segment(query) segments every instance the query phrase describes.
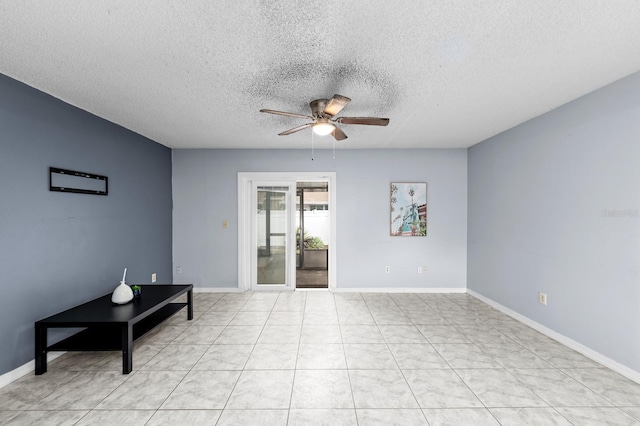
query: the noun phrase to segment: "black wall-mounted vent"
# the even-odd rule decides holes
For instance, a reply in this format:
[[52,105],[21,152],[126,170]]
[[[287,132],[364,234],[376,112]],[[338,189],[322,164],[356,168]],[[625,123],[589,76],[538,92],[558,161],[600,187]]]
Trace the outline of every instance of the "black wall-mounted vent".
[[108,195],[108,177],[82,172],[50,167],[49,170],[49,191],[102,195]]

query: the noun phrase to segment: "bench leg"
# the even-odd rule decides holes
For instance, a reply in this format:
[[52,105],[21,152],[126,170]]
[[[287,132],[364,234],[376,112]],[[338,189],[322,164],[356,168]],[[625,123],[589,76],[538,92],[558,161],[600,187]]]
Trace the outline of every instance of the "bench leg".
[[41,375],[47,372],[47,329],[48,328],[36,325],[35,328],[35,375]]
[[132,362],[133,340],[132,325],[124,325],[122,328],[122,342],[123,364],[123,374],[129,374],[132,370]]
[[188,320],[192,320],[193,318],[193,290],[189,290],[187,293],[187,298]]

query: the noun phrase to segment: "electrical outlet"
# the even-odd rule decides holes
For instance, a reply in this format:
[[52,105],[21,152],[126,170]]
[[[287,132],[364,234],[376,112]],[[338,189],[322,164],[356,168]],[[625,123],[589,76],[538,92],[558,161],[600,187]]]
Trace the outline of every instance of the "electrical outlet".
[[385,273],[390,273],[390,266],[385,266]]
[[176,274],[181,274],[182,272],[182,268],[183,267],[179,266],[177,267],[176,268]]
[[423,272],[423,267],[419,266],[417,268],[417,272],[418,274],[422,274]]
[[151,275],[151,279],[152,283],[155,283],[157,280],[157,275],[158,274],[154,273]]
[[540,292],[539,295],[539,303],[545,305],[546,307],[547,303],[547,294],[545,293]]

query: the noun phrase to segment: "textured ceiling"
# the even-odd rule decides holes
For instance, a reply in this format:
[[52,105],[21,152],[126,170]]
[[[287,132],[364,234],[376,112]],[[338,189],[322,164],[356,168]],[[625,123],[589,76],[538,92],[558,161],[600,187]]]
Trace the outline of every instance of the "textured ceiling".
[[[353,148],[467,147],[640,70],[640,0],[422,1],[296,1],[268,0],[252,1],[188,0],[165,2],[143,0],[101,1],[44,1],[0,0],[0,72],[172,148],[308,148],[312,137],[309,129],[287,136],[277,136],[278,132],[303,124],[304,120],[259,113],[264,108],[309,114],[308,101],[339,93],[353,99],[340,115],[389,117],[389,127],[342,125],[349,137],[337,147]],[[331,146],[332,137],[315,137],[316,147]]]

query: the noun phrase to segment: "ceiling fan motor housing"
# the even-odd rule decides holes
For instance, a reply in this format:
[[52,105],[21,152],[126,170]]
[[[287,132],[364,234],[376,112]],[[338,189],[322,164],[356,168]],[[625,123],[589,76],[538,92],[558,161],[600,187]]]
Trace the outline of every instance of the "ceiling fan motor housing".
[[310,102],[310,107],[312,112],[312,116],[315,118],[326,117],[331,117],[331,115],[325,113],[324,110],[329,101],[329,99],[317,99]]

